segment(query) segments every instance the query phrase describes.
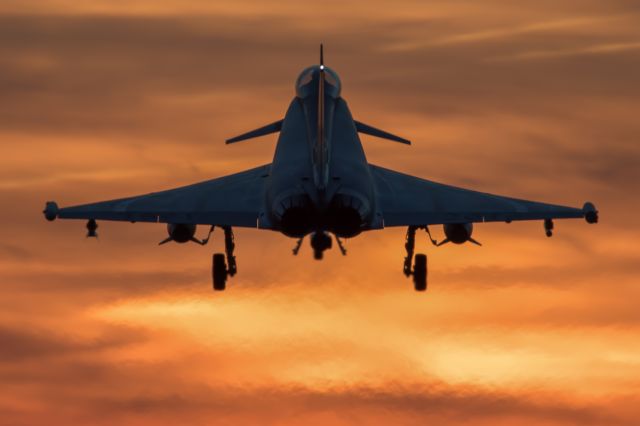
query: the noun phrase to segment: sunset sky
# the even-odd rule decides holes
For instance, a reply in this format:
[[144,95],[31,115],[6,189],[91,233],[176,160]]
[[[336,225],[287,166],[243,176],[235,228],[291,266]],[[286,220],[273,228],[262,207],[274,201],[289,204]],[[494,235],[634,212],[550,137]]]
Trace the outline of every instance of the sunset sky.
[[[277,425],[639,425],[640,413],[640,4],[624,0],[302,2],[298,1],[2,0],[0,6],[0,292],[0,425],[227,425],[250,424]],[[297,258],[290,254],[295,242],[277,233],[236,230],[239,273],[223,294],[211,292],[210,255],[224,246],[217,232],[209,246],[156,244],[167,236],[164,225],[99,222],[99,240],[86,239],[83,221],[46,222],[41,213],[45,201],[54,199],[62,206],[139,194],[213,178],[271,162],[276,135],[225,147],[224,139],[282,118],[294,92],[294,79],[303,68],[317,62],[319,42],[325,44],[325,62],[342,77],[342,92],[355,118],[413,140],[411,148],[364,136],[362,141],[371,163],[434,180],[483,191],[579,207],[589,199],[600,209],[600,224],[558,220],[554,238],[545,238],[542,222],[477,225],[473,236],[485,245],[431,247],[424,233],[419,233],[417,251],[429,254],[429,291],[417,294],[402,273],[404,228],[393,228],[348,239],[346,258],[334,248],[321,263],[314,261],[306,243]]]

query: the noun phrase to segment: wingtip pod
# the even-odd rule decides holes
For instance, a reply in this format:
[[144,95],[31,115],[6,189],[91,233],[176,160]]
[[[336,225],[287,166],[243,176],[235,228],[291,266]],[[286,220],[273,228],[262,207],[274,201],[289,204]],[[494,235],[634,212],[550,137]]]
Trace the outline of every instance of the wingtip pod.
[[589,202],[586,202],[582,208],[586,222],[590,224],[593,224],[598,223],[599,218],[598,211],[593,203]]
[[58,216],[59,210],[57,203],[53,201],[47,201],[45,207],[43,211],[44,217],[45,215],[46,220],[51,221],[55,220]]

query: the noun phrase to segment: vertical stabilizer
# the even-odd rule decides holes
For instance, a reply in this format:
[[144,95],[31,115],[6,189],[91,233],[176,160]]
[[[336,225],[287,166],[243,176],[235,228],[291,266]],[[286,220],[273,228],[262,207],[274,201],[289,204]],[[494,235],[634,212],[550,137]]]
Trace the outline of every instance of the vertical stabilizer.
[[320,48],[320,60],[318,84],[318,106],[317,129],[317,138],[315,150],[317,173],[316,187],[321,190],[325,190],[327,183],[327,152],[325,128],[325,74],[323,56],[323,46],[321,43]]

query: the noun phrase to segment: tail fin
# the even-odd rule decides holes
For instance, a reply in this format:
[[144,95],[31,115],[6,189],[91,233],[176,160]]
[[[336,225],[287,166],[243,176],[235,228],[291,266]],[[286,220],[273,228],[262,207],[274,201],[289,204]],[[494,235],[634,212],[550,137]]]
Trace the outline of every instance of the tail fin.
[[327,148],[325,138],[325,110],[324,93],[325,73],[323,59],[323,46],[321,43],[320,48],[320,62],[318,84],[318,106],[317,129],[317,139],[314,153],[316,170],[315,177],[316,186],[320,189],[325,189],[328,180],[327,173]]

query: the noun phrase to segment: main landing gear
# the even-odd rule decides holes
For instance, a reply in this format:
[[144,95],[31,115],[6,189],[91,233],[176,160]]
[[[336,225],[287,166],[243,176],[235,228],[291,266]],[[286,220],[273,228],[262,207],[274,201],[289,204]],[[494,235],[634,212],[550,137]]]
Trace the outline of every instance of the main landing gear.
[[225,290],[227,278],[232,277],[237,273],[237,266],[234,254],[235,245],[233,232],[231,226],[223,226],[225,241],[225,253],[217,253],[213,254],[212,265],[212,271],[213,289],[216,291],[220,291]]
[[411,276],[413,277],[414,287],[416,291],[425,291],[427,288],[427,255],[420,253],[415,255],[415,260],[414,257],[415,241],[416,231],[419,229],[425,229],[428,233],[432,243],[435,244],[435,243],[426,227],[413,226],[409,226],[407,230],[405,247],[407,254],[404,260],[403,271],[407,277]]

